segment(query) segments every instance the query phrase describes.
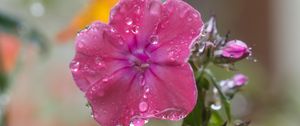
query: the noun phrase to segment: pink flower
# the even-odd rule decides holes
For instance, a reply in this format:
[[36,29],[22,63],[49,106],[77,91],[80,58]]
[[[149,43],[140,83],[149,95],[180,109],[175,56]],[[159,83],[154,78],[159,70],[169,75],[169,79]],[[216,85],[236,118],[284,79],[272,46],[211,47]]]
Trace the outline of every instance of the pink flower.
[[232,40],[227,43],[226,44],[222,49],[222,56],[223,56],[227,58],[237,59],[241,59],[247,57],[249,55],[250,51],[247,45],[243,42],[239,40]]
[[157,119],[178,120],[184,118],[188,113],[192,111],[197,99],[197,93],[195,81],[192,69],[187,62],[190,54],[190,48],[194,39],[199,36],[203,24],[199,12],[194,9],[186,3],[180,0],[167,0],[164,4],[159,0],[120,0],[117,6],[111,12],[111,19],[108,25],[98,22],[93,23],[90,27],[80,32],[76,40],[76,55],[70,65],[74,79],[79,88],[84,92],[92,108],[93,116],[100,125],[105,126],[113,126],[120,125],[127,126],[131,124],[138,126],[144,124],[146,120],[153,118]]

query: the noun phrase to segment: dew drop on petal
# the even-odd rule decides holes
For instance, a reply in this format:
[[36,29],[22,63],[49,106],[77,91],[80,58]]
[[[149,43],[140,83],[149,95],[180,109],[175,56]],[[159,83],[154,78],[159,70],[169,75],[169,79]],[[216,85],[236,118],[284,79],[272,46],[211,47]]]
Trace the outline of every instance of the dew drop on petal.
[[150,38],[150,43],[154,45],[157,45],[159,41],[159,39],[157,35],[152,35]]
[[76,72],[78,71],[80,66],[80,62],[77,62],[73,61],[71,65],[71,71]]
[[110,32],[115,33],[116,31],[116,29],[115,28],[111,28],[110,31]]
[[102,61],[101,57],[96,57],[95,59],[95,63],[100,67],[104,67],[104,63]]
[[146,88],[145,92],[148,93],[150,92],[150,88]]
[[150,5],[149,12],[150,10],[150,14],[155,15],[156,15],[160,14],[161,10],[161,5],[160,4],[156,2],[152,2]]
[[126,21],[127,26],[128,25],[132,25],[133,24],[133,20],[131,18],[127,18],[125,19]]
[[144,112],[148,110],[148,103],[147,103],[143,101],[143,103],[142,101],[139,105],[139,110],[142,112]]
[[193,13],[193,16],[196,18],[198,18],[198,14],[197,13]]
[[134,26],[131,31],[132,33],[137,34],[139,33],[139,29],[138,31],[139,27],[140,26]]
[[102,79],[102,83],[103,81],[105,83],[109,81],[109,79],[110,78],[106,77]]

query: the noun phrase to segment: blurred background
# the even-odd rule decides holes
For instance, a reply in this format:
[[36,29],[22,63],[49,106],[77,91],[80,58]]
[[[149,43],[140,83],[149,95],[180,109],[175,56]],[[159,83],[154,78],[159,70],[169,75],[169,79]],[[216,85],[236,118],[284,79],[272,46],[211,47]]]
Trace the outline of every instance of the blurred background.
[[[0,0],[0,55],[1,69],[0,84],[1,88],[9,87],[7,91],[0,90],[0,107],[6,106],[5,110],[0,110],[0,115],[5,115],[6,126],[96,126],[95,121],[90,116],[90,110],[85,107],[86,101],[84,96],[74,84],[69,68],[69,64],[74,55],[74,37],[77,31],[83,28],[92,20],[101,20],[106,23],[109,9],[117,0]],[[225,35],[228,31],[232,32],[230,38],[240,39],[248,43],[253,49],[256,62],[252,60],[246,60],[238,64],[239,71],[249,76],[250,82],[240,95],[236,96],[233,101],[233,111],[234,117],[246,120],[251,120],[253,126],[300,126],[300,106],[300,87],[299,83],[300,67],[300,48],[299,38],[300,18],[300,0],[228,0],[224,1],[216,0],[185,0],[201,12],[204,20],[208,20],[210,15],[216,15],[220,32]],[[234,73],[224,72],[219,68],[212,68],[219,79],[226,79]],[[179,125],[175,122],[155,121],[147,125]]]

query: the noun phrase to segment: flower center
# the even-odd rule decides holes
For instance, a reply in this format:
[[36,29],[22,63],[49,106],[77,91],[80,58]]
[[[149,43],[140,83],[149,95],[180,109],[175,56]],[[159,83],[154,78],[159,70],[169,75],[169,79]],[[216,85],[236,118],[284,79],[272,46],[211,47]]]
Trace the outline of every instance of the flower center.
[[143,49],[136,49],[138,50],[134,50],[132,53],[132,55],[130,59],[133,64],[134,67],[137,71],[142,72],[143,72],[149,68],[150,64],[149,58],[148,54],[145,53]]

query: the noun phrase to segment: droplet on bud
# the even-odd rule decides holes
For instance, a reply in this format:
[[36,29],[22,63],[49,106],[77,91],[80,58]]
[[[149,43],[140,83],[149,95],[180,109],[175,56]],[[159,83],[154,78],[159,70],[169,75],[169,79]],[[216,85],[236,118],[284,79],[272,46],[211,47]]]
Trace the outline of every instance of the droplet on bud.
[[212,104],[211,107],[211,109],[216,110],[220,110],[222,108],[221,104],[217,103],[216,104]]

